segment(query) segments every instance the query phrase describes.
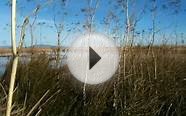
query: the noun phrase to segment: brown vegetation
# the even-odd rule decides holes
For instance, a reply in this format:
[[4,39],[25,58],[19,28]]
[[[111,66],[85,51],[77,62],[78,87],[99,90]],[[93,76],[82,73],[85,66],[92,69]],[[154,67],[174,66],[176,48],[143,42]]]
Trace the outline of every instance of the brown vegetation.
[[[22,48],[21,50],[21,54],[33,54],[31,53],[35,54],[42,53],[44,52],[45,53],[49,53],[55,51],[57,51],[57,47],[53,48]],[[0,56],[12,56],[12,50],[9,48],[0,48]]]
[[[174,49],[176,48],[164,47],[153,47],[148,53],[145,48],[141,47],[126,50],[126,60],[125,77],[123,70],[123,63],[122,58],[117,72],[113,77],[113,78],[106,82],[98,85],[87,85],[85,93],[83,91],[83,84],[75,79],[70,73],[67,66],[56,68],[50,66],[49,56],[43,54],[32,58],[28,64],[22,63],[19,64],[17,73],[16,86],[13,110],[18,115],[25,115],[33,109],[31,113],[33,115],[39,114],[44,116],[47,115],[53,115],[57,116],[62,115],[89,115],[87,116],[114,115],[120,116],[127,115],[146,115],[150,116],[155,115],[161,116],[168,115],[184,115],[186,112],[186,65],[186,55],[185,50],[179,50],[183,48]],[[10,68],[8,65],[6,73],[1,81],[6,92],[8,88],[8,82],[4,81],[10,76]],[[1,107],[5,103],[6,97],[1,88]],[[37,103],[38,107],[34,107]],[[38,106],[39,99],[40,101]]]

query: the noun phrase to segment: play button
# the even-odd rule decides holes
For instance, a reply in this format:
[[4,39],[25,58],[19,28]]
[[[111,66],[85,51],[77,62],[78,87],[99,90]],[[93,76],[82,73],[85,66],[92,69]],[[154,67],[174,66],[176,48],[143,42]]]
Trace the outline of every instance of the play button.
[[89,49],[89,71],[101,58],[90,46]]
[[68,51],[67,58],[67,64],[69,68],[70,71],[75,78],[84,83],[91,84],[97,84],[102,83],[110,79],[116,71],[118,67],[119,61],[119,54],[117,48],[112,40],[106,36],[101,34],[91,33],[90,34],[86,34],[82,36],[76,38],[73,42]]

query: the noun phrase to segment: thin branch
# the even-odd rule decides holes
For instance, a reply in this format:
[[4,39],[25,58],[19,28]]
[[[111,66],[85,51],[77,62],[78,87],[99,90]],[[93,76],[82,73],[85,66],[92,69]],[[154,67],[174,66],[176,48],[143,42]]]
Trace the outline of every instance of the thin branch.
[[39,105],[41,101],[45,98],[50,91],[51,90],[47,90],[45,93],[38,101],[32,108],[26,116],[30,116],[33,112]]
[[3,91],[5,95],[6,97],[7,95],[7,94],[4,87],[3,86],[1,82],[0,81],[0,85],[3,90]]
[[23,26],[22,24],[21,28],[22,26],[21,33],[18,49],[18,56],[21,51],[25,37],[26,26],[28,25],[29,21],[29,17],[27,17],[24,19]]

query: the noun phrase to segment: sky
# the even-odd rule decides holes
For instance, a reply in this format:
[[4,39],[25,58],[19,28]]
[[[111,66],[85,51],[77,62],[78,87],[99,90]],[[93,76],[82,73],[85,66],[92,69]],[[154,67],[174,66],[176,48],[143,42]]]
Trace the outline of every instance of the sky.
[[[37,6],[41,5],[42,7],[38,13],[37,18],[35,24],[33,28],[34,40],[34,44],[51,45],[57,45],[57,36],[56,29],[54,25],[54,17],[57,25],[63,24],[63,29],[61,33],[61,40],[62,46],[69,46],[72,41],[79,36],[87,31],[82,26],[86,23],[87,15],[83,10],[87,8],[88,4],[87,0],[53,0],[46,2],[48,0],[18,0],[17,7],[17,42],[19,41],[20,35],[20,25],[24,22],[24,17],[30,15]],[[156,14],[156,31],[157,29],[155,44],[162,44],[162,37],[166,37],[169,44],[173,44],[177,41],[179,45],[180,44],[186,43],[186,0],[156,0],[156,7],[157,5]],[[120,38],[115,40],[121,45],[121,39],[125,33],[125,21],[126,15],[123,11],[121,6],[115,1],[119,0],[99,0],[94,19],[93,25],[93,29],[95,32],[102,33],[111,37],[116,36]],[[133,3],[129,0],[129,15],[134,16],[139,20],[136,24],[135,31],[136,35],[135,38],[135,42],[139,44],[147,44],[150,40],[151,36],[152,22],[152,5],[151,0],[133,0]],[[10,28],[11,8],[9,4],[8,4],[10,0],[1,0],[0,5],[0,46],[11,46]],[[30,32],[30,28],[31,27],[27,26],[25,42],[24,43],[25,46],[30,46],[31,41]],[[112,12],[117,18],[115,20],[111,18],[109,26],[104,24],[104,20],[107,15]],[[96,6],[96,0],[92,0],[91,8]],[[112,33],[112,30],[113,30],[117,25],[119,29],[116,33]],[[174,3],[174,1],[180,1],[179,4],[172,5],[169,3]],[[30,22],[32,22],[34,18],[32,15],[30,18]],[[67,1],[63,5],[61,1]],[[142,40],[142,33],[144,33],[144,37]],[[175,13],[176,9],[180,12]],[[177,34],[177,39],[175,38]]]

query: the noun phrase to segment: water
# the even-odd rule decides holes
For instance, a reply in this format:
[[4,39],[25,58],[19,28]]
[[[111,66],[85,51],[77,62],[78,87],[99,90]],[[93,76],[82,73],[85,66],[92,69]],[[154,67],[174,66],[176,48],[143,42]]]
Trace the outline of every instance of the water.
[[0,76],[2,76],[5,70],[7,64],[10,60],[10,57],[0,57]]
[[[4,74],[6,67],[7,63],[10,61],[11,57],[0,57],[0,77]],[[63,53],[61,57],[62,59],[61,66],[64,66],[66,63],[66,55]],[[22,57],[20,58],[22,62],[26,62],[25,63],[29,61],[31,59],[28,57]],[[51,60],[51,65],[52,67],[55,62],[54,59],[52,62]]]

